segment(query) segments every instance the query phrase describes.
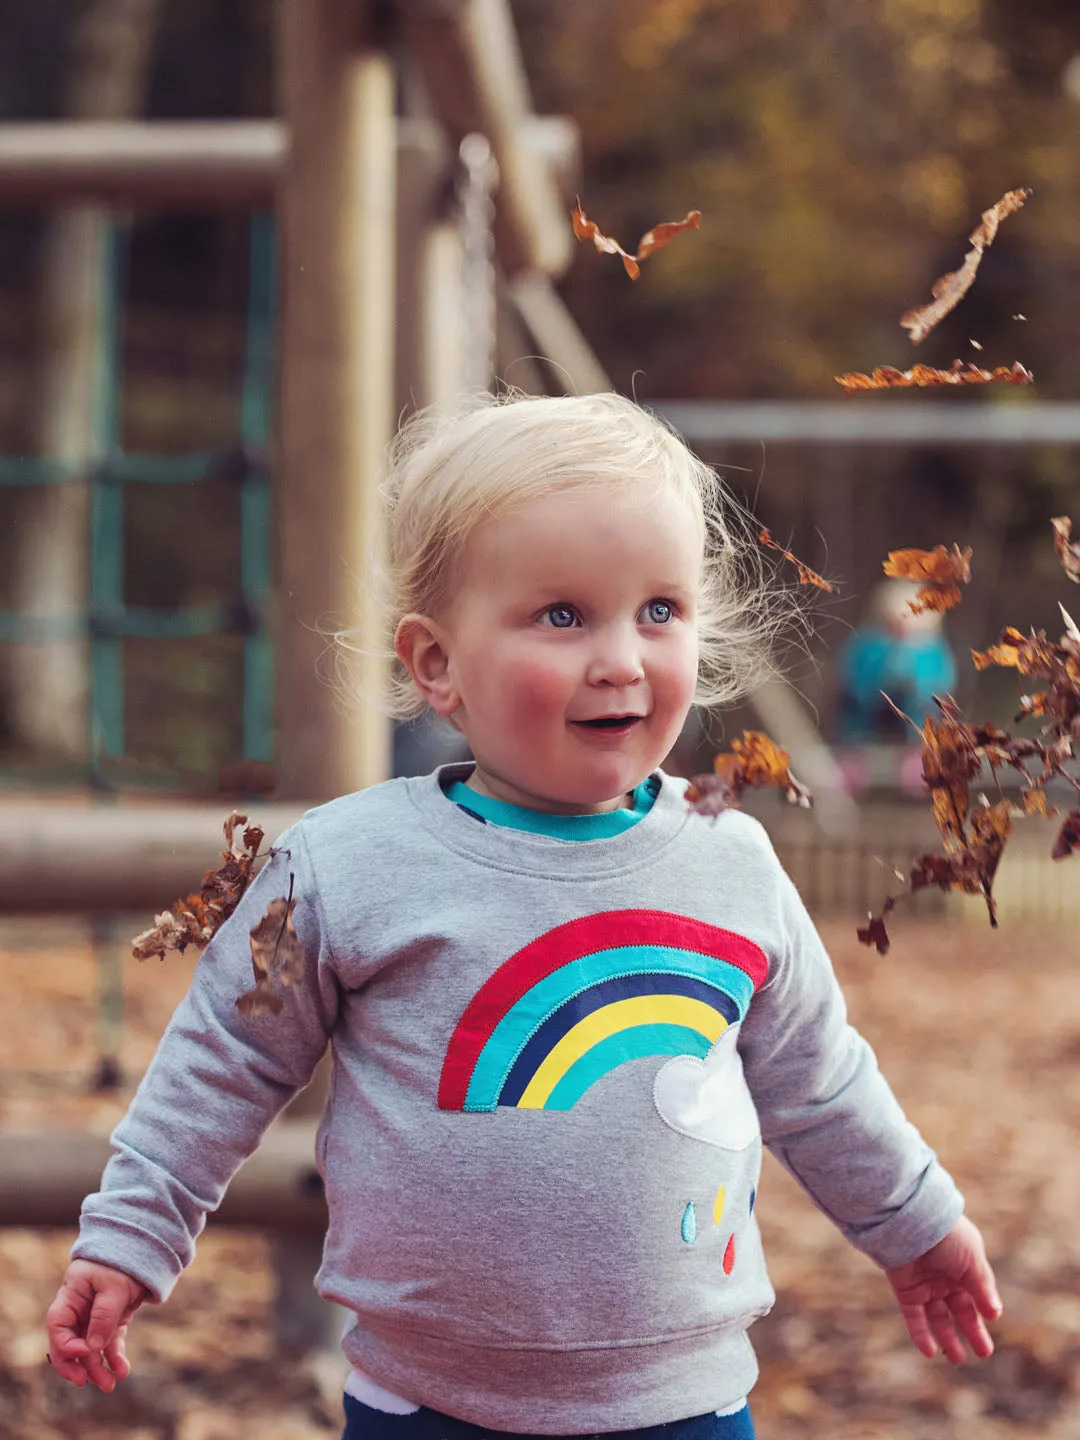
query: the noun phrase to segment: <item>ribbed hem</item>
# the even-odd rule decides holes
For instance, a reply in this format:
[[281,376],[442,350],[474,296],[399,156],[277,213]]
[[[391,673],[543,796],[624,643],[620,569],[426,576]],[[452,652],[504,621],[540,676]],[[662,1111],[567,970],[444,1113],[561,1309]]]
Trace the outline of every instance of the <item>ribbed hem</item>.
[[652,1344],[547,1350],[471,1345],[408,1331],[375,1332],[357,1327],[347,1330],[342,1346],[349,1361],[386,1389],[407,1395],[419,1404],[494,1430],[557,1435],[612,1432],[671,1422],[724,1408],[747,1396],[757,1378],[758,1366],[745,1330],[739,1325]]

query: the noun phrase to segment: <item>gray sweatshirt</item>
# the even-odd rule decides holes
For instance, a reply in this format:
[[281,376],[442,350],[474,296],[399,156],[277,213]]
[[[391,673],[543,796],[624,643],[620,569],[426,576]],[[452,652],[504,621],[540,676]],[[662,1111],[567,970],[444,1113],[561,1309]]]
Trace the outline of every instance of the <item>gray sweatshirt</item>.
[[[114,1139],[101,1190],[86,1199],[74,1255],[125,1269],[163,1300],[192,1256],[196,1234],[269,1124],[332,1046],[332,1088],[316,1145],[331,1217],[317,1288],[356,1316],[342,1343],[349,1361],[378,1383],[431,1407],[495,1429],[561,1434],[635,1428],[707,1412],[744,1396],[757,1375],[747,1327],[773,1304],[754,1209],[764,1142],[853,1243],[884,1266],[921,1255],[951,1229],[963,1207],[958,1191],[892,1097],[867,1043],[851,1028],[827,954],[759,823],[736,811],[711,822],[687,810],[683,782],[664,777],[649,815],[614,838],[575,843],[488,825],[449,801],[440,783],[469,774],[468,765],[376,786],[312,810],[276,842],[278,850],[206,952]],[[307,969],[279,1015],[241,1016],[235,999],[252,984],[248,933],[273,897],[287,894],[292,875]]]

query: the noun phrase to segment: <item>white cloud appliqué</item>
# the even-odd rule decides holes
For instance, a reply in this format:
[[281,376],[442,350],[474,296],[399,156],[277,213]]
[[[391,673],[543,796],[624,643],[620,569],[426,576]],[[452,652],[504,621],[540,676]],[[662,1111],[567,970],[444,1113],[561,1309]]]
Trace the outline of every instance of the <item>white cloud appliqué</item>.
[[687,1136],[728,1151],[742,1151],[760,1136],[760,1125],[736,1048],[740,1025],[736,1023],[727,1027],[703,1060],[693,1056],[678,1056],[660,1068],[654,1083],[654,1100],[658,1113],[669,1127]]

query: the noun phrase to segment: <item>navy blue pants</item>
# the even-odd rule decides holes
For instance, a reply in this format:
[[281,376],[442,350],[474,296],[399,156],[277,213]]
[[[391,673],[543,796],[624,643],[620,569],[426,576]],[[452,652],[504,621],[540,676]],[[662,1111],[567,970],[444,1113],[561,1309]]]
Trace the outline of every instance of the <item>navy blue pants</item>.
[[[341,1440],[554,1440],[549,1436],[513,1435],[509,1432],[489,1430],[426,1408],[405,1416],[389,1414],[369,1407],[349,1395],[344,1396],[346,1424]],[[639,1429],[606,1433],[595,1440],[756,1440],[748,1405],[734,1415],[720,1416],[709,1414]],[[572,1440],[586,1440],[580,1436]]]

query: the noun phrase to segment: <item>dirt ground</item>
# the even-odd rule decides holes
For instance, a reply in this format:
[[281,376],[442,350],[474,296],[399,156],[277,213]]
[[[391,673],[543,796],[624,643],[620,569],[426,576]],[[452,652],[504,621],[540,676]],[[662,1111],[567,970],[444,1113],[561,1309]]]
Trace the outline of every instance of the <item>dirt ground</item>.
[[[1080,1091],[1071,1068],[1080,1063],[1080,938],[1034,928],[990,930],[973,902],[972,924],[896,923],[893,954],[883,959],[857,945],[852,921],[823,924],[856,1022],[868,1035],[906,1108],[957,1177],[988,1240],[1006,1307],[992,1361],[957,1369],[922,1359],[909,1344],[884,1282],[870,1263],[847,1246],[777,1166],[769,1161],[758,1209],[779,1303],[753,1331],[763,1370],[753,1401],[760,1440],[1035,1440],[1075,1440],[1080,1433],[1080,1228],[1075,1221],[1080,1184]],[[111,1398],[66,1387],[45,1366],[43,1315],[63,1269],[70,1233],[0,1230],[0,1437],[11,1440],[308,1440],[340,1435],[342,1363],[330,1356],[309,1362],[278,1353],[272,1336],[273,1277],[265,1238],[210,1226],[194,1264],[166,1306],[140,1311],[130,1337],[134,1374]],[[122,1110],[131,1085],[112,1095],[85,1094],[98,1054],[97,971],[79,926],[6,923],[0,930],[5,1013],[0,1042],[0,1123],[22,1127],[77,1123],[106,1133]],[[123,961],[126,1009],[122,1057],[127,1078],[137,1077],[190,971],[190,962],[172,957],[163,968]]]

